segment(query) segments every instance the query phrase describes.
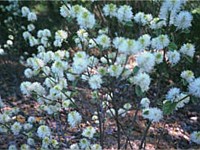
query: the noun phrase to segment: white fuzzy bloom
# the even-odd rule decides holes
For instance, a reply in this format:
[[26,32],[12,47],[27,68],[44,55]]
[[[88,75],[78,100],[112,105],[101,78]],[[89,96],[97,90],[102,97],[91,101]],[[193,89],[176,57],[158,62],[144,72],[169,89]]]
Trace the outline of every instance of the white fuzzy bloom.
[[167,35],[161,35],[157,37],[152,39],[152,43],[151,43],[153,48],[156,48],[154,49],[160,50],[168,46],[170,42],[170,41]]
[[166,97],[166,99],[172,101],[174,101],[176,98],[177,100],[177,98],[180,94],[180,89],[178,88],[172,88],[167,92]]
[[186,11],[181,11],[176,17],[174,23],[174,24],[177,28],[178,29],[185,29],[190,27],[191,26],[193,25],[191,23],[193,18],[190,12]]
[[125,38],[123,37],[115,37],[112,42],[113,42],[113,46],[117,49],[119,49],[120,45],[124,42]]
[[73,73],[80,74],[86,70],[89,64],[89,61],[88,56],[84,51],[80,51],[78,52],[74,55],[73,60],[72,69]]
[[24,130],[26,130],[26,131],[31,129],[33,126],[31,123],[25,123],[23,126]]
[[91,127],[93,126],[88,126],[90,127],[87,127],[83,130],[82,134],[83,136],[88,138],[91,139],[92,139],[94,135],[96,132],[95,128]]
[[181,53],[189,56],[189,57],[193,57],[195,52],[195,48],[194,45],[190,43],[185,43],[187,44],[182,45],[180,49],[180,51]]
[[42,125],[37,129],[37,133],[40,138],[42,138],[47,137],[51,135],[51,131],[49,127],[44,125]]
[[70,10],[67,8],[69,7],[70,8],[71,8],[69,4],[68,7],[67,7],[68,6],[62,5],[60,8],[60,15],[64,17],[65,18],[70,16]]
[[25,6],[24,5],[21,9],[22,17],[27,17],[30,12],[29,8]]
[[30,38],[31,36],[31,35],[28,31],[24,31],[26,32],[22,32],[24,33],[22,34],[24,39],[26,40]]
[[127,104],[124,104],[123,108],[126,110],[132,109],[130,108],[132,107],[130,103],[126,103]]
[[35,28],[36,27],[32,24],[29,24],[27,27],[28,31],[30,31],[30,32],[34,30]]
[[117,16],[116,16],[120,22],[124,22],[131,21],[132,17],[133,19],[132,7],[131,7],[127,5],[123,5],[122,7],[121,5],[117,11],[117,15],[116,13]]
[[89,11],[87,9],[79,5],[75,5],[71,7],[70,12],[72,17],[74,18],[78,16],[80,14],[85,11]]
[[191,133],[190,138],[191,141],[197,144],[200,144],[200,131],[195,131]]
[[73,111],[69,113],[68,116],[68,122],[69,124],[72,128],[76,126],[81,123],[82,117],[77,111]]
[[160,109],[156,108],[145,108],[147,109],[143,109],[143,114],[142,114],[145,119],[148,119],[153,122],[159,122],[163,117],[163,113]]
[[32,116],[29,116],[28,119],[29,124],[30,123],[34,123],[36,120],[36,118]]
[[163,54],[159,52],[155,52],[154,54],[155,58],[155,63],[158,64],[162,63],[163,61]]
[[150,35],[146,34],[145,34],[141,36],[140,36],[138,40],[138,44],[140,51],[143,50],[145,50],[151,43],[150,39],[151,39]]
[[136,61],[137,64],[140,69],[145,72],[151,72],[153,69],[155,65],[155,56],[151,53],[149,52],[146,52],[142,53],[143,54],[137,56]]
[[12,131],[14,135],[18,135],[22,128],[21,124],[19,122],[15,122],[11,127],[11,131]]
[[24,71],[24,74],[27,78],[31,78],[33,75],[33,70],[29,68],[28,68]]
[[121,107],[118,111],[119,116],[125,117],[126,113],[126,110],[122,108]]
[[73,143],[70,147],[70,150],[80,150],[79,146],[76,142],[74,145]]
[[48,29],[44,29],[43,32],[42,32],[44,37],[51,37],[51,31]]
[[190,97],[183,93],[182,93],[177,97],[178,98],[174,101],[179,103],[176,104],[176,108],[174,109],[179,110],[177,109],[181,108],[185,106],[185,104],[189,103],[190,99]]
[[110,39],[107,35],[103,34],[101,35],[100,35],[96,38],[96,42],[100,45],[105,49],[110,47],[111,40]]
[[168,51],[167,54],[168,61],[173,65],[177,64],[180,60],[180,53],[178,51],[174,50],[175,51]]
[[140,104],[142,107],[143,108],[149,108],[150,102],[151,101],[147,98],[142,98]]
[[115,4],[109,3],[111,4],[106,4],[103,8],[103,12],[105,16],[109,16],[111,18],[117,16],[117,6]]
[[137,75],[133,77],[133,83],[137,85],[141,88],[142,92],[145,92],[149,90],[149,88],[151,80],[148,74],[144,73],[141,73],[137,74]]
[[0,115],[0,123],[6,123],[10,121],[11,119],[9,115],[5,113],[1,114]]
[[94,75],[90,77],[88,82],[89,82],[90,87],[95,90],[101,88],[101,84],[103,83],[101,76],[102,75]]
[[37,17],[35,13],[34,12],[30,12],[28,15],[28,21],[32,21],[32,22],[37,20]]
[[16,145],[10,145],[8,148],[8,150],[17,150],[17,149]]
[[29,89],[31,85],[31,82],[25,81],[27,82],[22,82],[20,86],[20,91],[21,89],[22,94],[27,95],[29,96],[30,94],[30,90]]
[[32,47],[36,45],[38,45],[38,41],[34,36],[30,36],[29,39],[29,45]]
[[119,51],[120,52],[125,54],[129,54],[127,55],[132,54],[136,54],[140,51],[139,50],[138,42],[132,39],[124,39],[126,40],[122,40],[121,44],[120,42],[118,47]]
[[89,28],[89,29],[93,28],[96,22],[94,15],[92,14],[88,11],[84,11],[86,10],[82,11],[82,12],[78,14],[77,19],[77,21],[80,27],[83,28]]
[[83,149],[84,149],[90,146],[90,142],[85,138],[82,138],[79,143],[79,144],[82,150]]
[[191,82],[190,82],[188,87],[189,89],[189,93],[196,97],[200,98],[200,77],[195,79]]
[[193,81],[195,77],[194,78],[194,73],[193,72],[189,70],[184,70],[186,71],[182,71],[181,76],[181,78],[185,79],[188,83],[189,83]]
[[55,40],[53,43],[54,46],[57,47],[61,47],[62,45],[62,40]]
[[113,77],[114,77],[118,78],[122,72],[123,71],[123,67],[119,65],[110,65],[110,67],[108,69],[108,73]]
[[159,29],[165,26],[166,26],[166,21],[165,20],[161,20],[158,18],[154,18],[150,23],[150,28],[153,29]]
[[38,52],[45,52],[45,50],[44,46],[40,45],[37,47]]
[[63,40],[67,39],[68,35],[68,33],[66,31],[62,30],[58,30],[55,34],[55,39],[58,40]]
[[98,144],[92,144],[91,146],[90,144],[91,150],[102,150],[102,147]]
[[153,18],[151,14],[145,14],[142,12],[138,12],[134,17],[135,22],[144,26],[150,23],[150,22]]

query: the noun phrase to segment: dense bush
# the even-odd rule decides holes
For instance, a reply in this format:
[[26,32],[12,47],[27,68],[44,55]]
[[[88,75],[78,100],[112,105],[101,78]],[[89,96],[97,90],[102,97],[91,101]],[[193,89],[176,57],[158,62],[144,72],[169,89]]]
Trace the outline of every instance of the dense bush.
[[[141,111],[146,126],[141,136],[140,149],[145,148],[145,142],[148,131],[152,125],[167,121],[168,116],[192,103],[198,103],[200,96],[200,82],[199,71],[196,67],[199,61],[199,39],[197,32],[199,15],[197,7],[199,2],[188,2],[184,0],[167,1],[143,1],[103,3],[97,1],[91,2],[42,2],[38,5],[34,2],[20,2],[14,1],[6,2],[1,5],[2,28],[4,37],[1,42],[5,43],[0,52],[5,55],[21,55],[20,62],[26,66],[24,74],[28,80],[21,83],[21,92],[29,99],[34,99],[37,103],[35,110],[41,116],[26,116],[18,107],[6,111],[3,101],[0,101],[1,112],[0,117],[0,132],[14,135],[13,141],[9,144],[9,149],[32,149],[59,149],[63,148],[78,149],[102,149],[106,147],[106,137],[110,134],[116,135],[117,149],[133,148],[130,140],[134,136],[131,131],[138,127],[138,118]],[[195,131],[191,133],[191,141],[200,144],[200,132]],[[109,127],[109,122],[115,122],[116,132],[108,133]],[[17,144],[15,140],[23,137],[24,144]],[[39,9],[37,13],[33,10]]]

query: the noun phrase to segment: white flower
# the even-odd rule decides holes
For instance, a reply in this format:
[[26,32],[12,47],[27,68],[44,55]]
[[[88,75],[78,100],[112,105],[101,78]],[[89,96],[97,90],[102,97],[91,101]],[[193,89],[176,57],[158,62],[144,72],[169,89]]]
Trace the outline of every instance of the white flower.
[[96,131],[92,126],[88,126],[90,127],[86,127],[83,131],[82,134],[83,136],[88,138],[91,139],[92,139],[94,135],[96,132]]
[[133,83],[137,85],[141,88],[142,92],[145,92],[149,90],[149,88],[151,80],[148,74],[144,73],[138,73],[137,75],[133,77]]
[[93,144],[89,147],[91,147],[91,150],[102,150],[102,147],[98,144]]
[[66,17],[70,16],[70,10],[67,8],[69,7],[70,8],[71,8],[69,4],[68,7],[67,7],[68,6],[62,5],[60,8],[60,12],[61,16]]
[[156,108],[145,108],[147,109],[143,109],[143,114],[142,114],[145,119],[148,119],[153,122],[159,122],[163,117],[163,113],[160,109]]
[[176,104],[176,109],[175,107],[176,110],[185,106],[185,104],[189,103],[190,99],[190,97],[183,93],[182,93],[177,97],[178,98],[174,101],[179,103]]
[[34,12],[30,12],[29,14],[28,12],[28,21],[36,21],[37,19],[37,17],[35,13]]
[[111,40],[110,39],[107,35],[103,34],[101,35],[100,35],[96,38],[96,42],[100,45],[105,49],[110,47]]
[[127,104],[124,104],[123,108],[127,110],[128,110],[132,107],[130,103],[125,103]]
[[119,45],[118,46],[119,52],[127,54],[134,54],[138,53],[139,49],[138,42],[132,39],[126,39],[120,38],[122,39],[119,39],[118,43],[115,43]]
[[90,146],[90,142],[85,138],[84,138],[80,140],[79,144],[81,148],[81,149],[85,149],[86,147]]
[[139,49],[144,50],[151,44],[150,38],[151,39],[150,35],[146,34],[145,34],[141,36],[140,36],[138,40],[138,43]]
[[89,29],[93,28],[96,22],[94,15],[92,14],[88,11],[84,11],[86,10],[82,11],[82,12],[78,14],[77,19],[77,21],[80,27],[83,28],[89,28]]
[[25,6],[24,5],[21,9],[22,15],[22,17],[26,17],[30,12],[29,8]]
[[75,127],[76,126],[80,123],[81,123],[82,118],[80,114],[76,111],[73,111],[69,113],[68,116],[68,123],[69,123],[71,127]]
[[149,108],[150,102],[151,101],[147,98],[142,98],[140,103],[143,109],[144,108]]
[[114,77],[118,78],[121,74],[123,70],[123,67],[119,65],[110,65],[110,67],[108,69],[108,73],[113,77]]
[[137,56],[136,61],[137,64],[140,69],[145,72],[151,72],[153,69],[155,65],[155,57],[152,53],[148,52],[145,52]]
[[36,27],[32,24],[29,24],[27,27],[28,31],[30,31],[30,32],[34,30],[35,28]]
[[177,28],[178,29],[185,29],[190,27],[191,26],[193,25],[191,23],[193,18],[191,14],[192,13],[190,13],[187,11],[181,11],[176,17],[174,23],[174,24]]
[[96,89],[102,88],[101,87],[101,85],[103,82],[101,78],[101,75],[94,75],[90,77],[88,82],[89,82],[90,87],[95,90]]
[[200,144],[200,131],[195,131],[191,133],[190,138],[191,141],[197,144]]
[[168,51],[167,54],[168,59],[171,64],[173,65],[177,64],[180,60],[180,53],[175,50],[173,51]]
[[33,138],[28,138],[27,140],[27,144],[32,145],[30,146],[35,146],[35,142]]
[[28,31],[24,31],[26,32],[23,32],[23,38],[26,40],[30,38],[31,36],[31,35]]
[[[125,41],[125,38],[123,37],[115,37],[113,40],[113,46],[117,49],[119,49],[120,45]],[[121,49],[122,51],[123,53],[123,48]]]
[[103,8],[103,12],[105,16],[109,16],[111,18],[116,16],[117,14],[116,10],[117,12],[117,6],[115,4],[109,3],[111,4],[106,4]]
[[9,150],[17,150],[17,149],[16,145],[10,145],[8,149]]
[[144,26],[150,23],[150,22],[153,18],[151,14],[145,14],[142,12],[138,12],[134,17],[135,22],[143,25]]
[[22,94],[27,95],[29,96],[30,94],[30,90],[31,82],[25,81],[27,82],[22,82],[20,86],[20,91],[21,89]]
[[18,135],[20,131],[22,128],[21,124],[19,122],[15,122],[11,127],[11,131],[12,131],[14,135]]
[[119,116],[125,117],[126,113],[126,110],[122,108],[121,107],[118,111]]
[[27,78],[31,78],[33,75],[33,70],[29,68],[28,68],[24,71],[24,74]]
[[131,21],[132,17],[133,19],[132,7],[131,7],[127,5],[122,5],[124,6],[119,6],[121,7],[117,10],[117,14],[116,15],[118,16],[116,16],[120,22],[124,22]]
[[171,88],[167,93],[166,95],[166,99],[169,100],[174,101],[176,98],[177,100],[177,98],[180,94],[180,89],[178,88]]
[[37,133],[40,138],[42,138],[47,137],[51,135],[51,131],[49,127],[44,125],[42,125],[37,129]]
[[6,123],[10,121],[11,119],[9,115],[5,113],[1,114],[0,115],[0,123]]
[[48,29],[44,29],[43,32],[42,32],[44,37],[51,37],[51,31]]
[[34,126],[30,123],[25,123],[23,126],[24,130],[29,130]]
[[194,80],[195,76],[194,78],[194,73],[193,72],[189,70],[184,70],[186,71],[182,71],[181,76],[181,77],[187,81],[188,83]]
[[70,150],[80,150],[80,149],[77,143],[74,143],[76,144],[73,144],[70,146]]
[[195,52],[195,48],[193,44],[187,43],[185,44],[182,46],[181,45],[180,52],[182,53],[189,56],[189,57],[193,57]]
[[191,82],[190,82],[188,87],[189,89],[189,93],[192,94],[192,95],[197,97],[200,98],[200,77],[195,79]]
[[152,43],[151,43],[153,48],[158,49],[156,50],[160,50],[168,46],[170,41],[169,40],[168,36],[166,35],[160,35],[157,37],[152,39]]
[[74,55],[73,60],[72,69],[73,73],[80,74],[86,70],[90,62],[87,54],[83,51],[80,51],[78,52]]
[[28,119],[29,124],[30,123],[34,123],[36,120],[36,118],[32,116],[31,115]]
[[155,63],[158,64],[162,63],[163,61],[163,54],[159,52],[155,52],[154,54],[155,58]]
[[165,26],[166,26],[166,21],[165,20],[161,20],[158,18],[154,18],[150,23],[150,28],[153,29],[159,29]]
[[55,34],[55,39],[58,40],[62,40],[60,41],[67,39],[68,35],[68,33],[66,31],[62,30],[58,30]]

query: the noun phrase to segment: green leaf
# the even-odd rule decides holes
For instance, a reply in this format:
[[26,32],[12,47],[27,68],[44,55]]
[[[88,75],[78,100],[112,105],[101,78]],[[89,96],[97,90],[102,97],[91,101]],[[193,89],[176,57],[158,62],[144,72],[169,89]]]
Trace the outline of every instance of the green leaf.
[[129,21],[125,23],[125,26],[132,27],[133,27],[133,22],[131,21]]
[[136,75],[138,72],[140,68],[137,66],[135,66],[133,70],[133,75]]
[[193,59],[191,57],[185,56],[185,58],[186,58],[188,62],[193,63]]
[[170,42],[168,46],[168,49],[171,50],[176,50],[178,48],[176,44],[174,42]]
[[166,100],[162,103],[164,103],[163,106],[163,113],[167,115],[171,114],[171,112],[172,114],[175,109],[177,104],[176,102],[172,102],[168,100]]
[[135,86],[135,92],[138,97],[140,97],[144,96],[144,94],[139,86]]

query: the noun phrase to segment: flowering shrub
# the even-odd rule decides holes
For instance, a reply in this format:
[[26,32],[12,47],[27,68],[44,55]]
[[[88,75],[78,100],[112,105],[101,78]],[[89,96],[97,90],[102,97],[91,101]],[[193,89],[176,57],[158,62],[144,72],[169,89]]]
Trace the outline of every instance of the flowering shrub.
[[[142,137],[139,148],[145,148],[145,139],[150,126],[159,122],[165,121],[163,118],[186,106],[192,98],[200,98],[200,78],[189,68],[184,67],[195,57],[195,46],[192,42],[176,43],[177,33],[181,33],[189,30],[192,25],[192,13],[183,9],[187,2],[185,0],[169,1],[163,1],[158,15],[156,16],[142,12],[134,12],[131,5],[119,5],[112,3],[106,4],[102,7],[96,2],[88,2],[88,8],[81,5],[64,3],[60,8],[60,14],[66,22],[66,27],[69,24],[74,24],[73,30],[67,27],[54,32],[49,29],[38,29],[34,24],[39,17],[27,7],[23,6],[20,13],[27,21],[31,22],[22,34],[24,39],[30,47],[37,49],[37,53],[30,57],[26,61],[20,60],[27,67],[23,74],[30,80],[22,82],[20,88],[22,93],[28,97],[32,97],[37,101],[40,113],[44,114],[50,117],[52,122],[56,122],[56,127],[51,126],[43,119],[37,122],[34,117],[30,116],[23,122],[19,122],[11,118],[13,114],[1,113],[0,120],[2,124],[2,132],[8,132],[9,127],[14,136],[22,135],[27,138],[27,143],[20,145],[21,149],[27,149],[41,147],[41,149],[59,149],[63,147],[73,149],[103,149],[105,146],[105,139],[109,125],[105,122],[110,120],[115,122],[117,133],[117,139],[118,149],[123,148],[121,143],[122,137],[126,138],[128,145],[132,148],[130,140],[132,136],[123,123],[123,119],[128,118],[131,124],[127,124],[128,128],[133,129],[137,123],[140,110],[147,125]],[[200,137],[198,131],[191,133],[191,140],[199,145]],[[72,134],[80,138],[78,140],[65,137]],[[16,149],[19,145],[13,144],[9,145],[9,149]],[[134,114],[129,114],[134,110]],[[88,110],[91,107],[92,112]]]

